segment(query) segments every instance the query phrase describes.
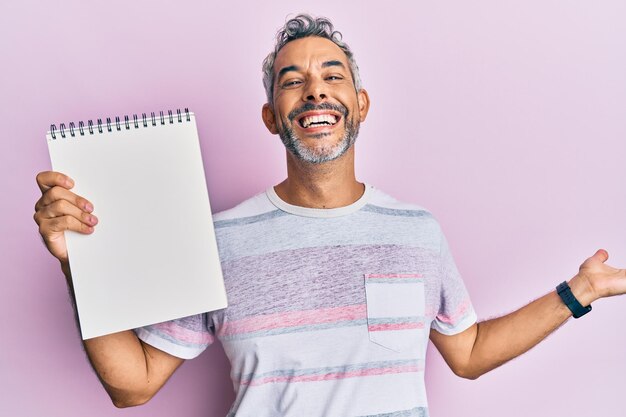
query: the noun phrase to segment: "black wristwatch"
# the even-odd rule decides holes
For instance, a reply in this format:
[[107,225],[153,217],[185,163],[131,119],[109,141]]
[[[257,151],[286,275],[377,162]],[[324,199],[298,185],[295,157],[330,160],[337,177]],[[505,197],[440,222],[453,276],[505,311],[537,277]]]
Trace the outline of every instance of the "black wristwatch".
[[580,304],[580,303],[573,294],[568,284],[564,281],[556,287],[557,292],[560,297],[572,313],[574,318],[578,319],[592,310],[591,304],[585,307]]

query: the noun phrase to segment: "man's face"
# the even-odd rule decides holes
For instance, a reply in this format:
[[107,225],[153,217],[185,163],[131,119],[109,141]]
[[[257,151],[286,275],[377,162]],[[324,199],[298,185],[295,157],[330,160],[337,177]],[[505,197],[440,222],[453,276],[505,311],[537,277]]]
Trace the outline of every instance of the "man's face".
[[275,76],[273,109],[268,105],[264,106],[263,117],[268,129],[273,133],[278,133],[286,147],[293,155],[304,161],[311,163],[321,163],[339,158],[351,147],[357,137],[360,123],[365,119],[369,103],[366,90],[356,93],[347,58],[343,51],[332,42],[326,39],[317,37],[308,37],[293,41],[284,46],[277,55],[274,66]]

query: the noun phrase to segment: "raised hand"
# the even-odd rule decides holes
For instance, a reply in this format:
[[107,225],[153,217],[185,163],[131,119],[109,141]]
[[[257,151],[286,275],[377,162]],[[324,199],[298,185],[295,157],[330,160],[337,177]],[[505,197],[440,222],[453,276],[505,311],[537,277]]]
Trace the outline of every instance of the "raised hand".
[[43,196],[35,203],[34,221],[39,225],[39,231],[49,251],[63,264],[67,264],[68,258],[64,232],[70,230],[86,234],[93,233],[94,227],[99,221],[93,213],[94,207],[88,200],[69,191],[75,186],[72,179],[62,173],[47,171],[38,174],[36,179]]
[[592,294],[592,300],[600,298],[618,295],[626,293],[626,269],[618,269],[605,264],[609,257],[608,251],[600,249],[580,266],[579,272],[576,277],[587,284]]

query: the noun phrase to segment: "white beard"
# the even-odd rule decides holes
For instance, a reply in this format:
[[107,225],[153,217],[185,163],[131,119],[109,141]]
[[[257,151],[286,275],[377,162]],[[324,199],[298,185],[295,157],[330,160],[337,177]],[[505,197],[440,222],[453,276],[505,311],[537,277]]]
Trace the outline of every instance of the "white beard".
[[[355,142],[359,131],[359,123],[354,124],[346,121],[345,133],[339,142],[331,146],[307,146],[300,140],[292,129],[283,124],[283,128],[279,130],[279,135],[283,143],[289,152],[302,161],[314,164],[318,164],[335,160],[345,154],[352,146]],[[329,134],[320,134],[320,138]]]

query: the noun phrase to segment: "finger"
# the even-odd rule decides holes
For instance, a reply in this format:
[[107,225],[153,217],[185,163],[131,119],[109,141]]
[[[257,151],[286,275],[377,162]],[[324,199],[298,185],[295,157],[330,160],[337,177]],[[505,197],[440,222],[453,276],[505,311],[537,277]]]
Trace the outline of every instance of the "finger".
[[58,172],[50,171],[45,171],[39,173],[36,177],[37,183],[42,193],[55,186],[63,187],[67,189],[71,189],[74,185],[74,181],[68,176],[64,174]]
[[605,262],[609,259],[609,255],[607,251],[603,249],[600,249],[596,251],[596,252],[590,259],[604,263]]
[[62,216],[69,215],[90,226],[95,226],[98,221],[97,217],[80,209],[66,200],[58,200],[50,204],[41,208],[35,215],[35,221],[39,223],[44,220]]
[[38,211],[44,207],[53,203],[59,200],[65,200],[79,208],[88,212],[93,211],[93,205],[86,199],[60,186],[54,186],[43,193],[42,197],[37,202],[35,206],[35,210]]
[[59,200],[65,200],[82,210],[91,213],[93,210],[93,204],[86,199],[60,186],[56,186],[47,190],[37,202],[35,206],[35,211],[39,211],[44,207],[49,205]]
[[92,233],[95,229],[93,227],[85,224],[71,216],[67,215],[67,216],[58,217],[43,220],[40,225],[40,234],[47,240],[54,234],[67,231],[73,231],[86,234]]
[[604,263],[608,260],[609,256],[607,251],[603,249],[598,249],[594,255],[584,261],[581,267],[587,265],[591,263]]

